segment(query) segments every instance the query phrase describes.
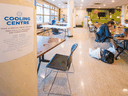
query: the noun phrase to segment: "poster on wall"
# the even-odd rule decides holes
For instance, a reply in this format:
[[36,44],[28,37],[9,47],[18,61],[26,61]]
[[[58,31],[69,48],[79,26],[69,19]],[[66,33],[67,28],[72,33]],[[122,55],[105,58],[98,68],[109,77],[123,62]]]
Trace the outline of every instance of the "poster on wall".
[[[32,52],[33,50],[33,42],[34,34],[33,17],[33,8],[23,6],[8,4],[0,3],[0,13],[3,13],[1,14],[0,15],[0,63],[1,63],[13,60],[19,58],[28,54]],[[4,8],[4,13],[3,11]]]

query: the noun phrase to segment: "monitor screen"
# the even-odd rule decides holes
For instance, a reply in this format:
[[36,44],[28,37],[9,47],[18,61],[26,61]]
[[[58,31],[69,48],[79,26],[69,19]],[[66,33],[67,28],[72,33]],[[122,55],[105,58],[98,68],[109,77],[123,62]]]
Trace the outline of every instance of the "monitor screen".
[[104,12],[98,12],[98,17],[106,17],[106,13]]

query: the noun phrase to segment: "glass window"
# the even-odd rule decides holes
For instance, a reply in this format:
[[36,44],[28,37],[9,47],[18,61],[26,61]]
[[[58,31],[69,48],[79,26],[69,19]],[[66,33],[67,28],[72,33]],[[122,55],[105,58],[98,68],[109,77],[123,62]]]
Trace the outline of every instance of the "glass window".
[[44,8],[44,15],[50,15],[50,9]]
[[49,8],[49,5],[45,4],[44,5],[45,8]]
[[58,12],[55,11],[55,15],[58,15]]
[[44,16],[44,22],[49,22],[50,21],[50,17],[49,19],[50,16]]
[[43,16],[39,15],[36,16],[37,25],[39,23],[43,23]]
[[58,21],[58,17],[55,17],[55,20]]
[[56,6],[55,8],[56,12],[58,9]]
[[44,6],[42,4],[36,3],[37,6]]
[[55,11],[53,10],[51,10],[51,15],[55,15]]
[[39,14],[43,14],[43,7],[37,6],[37,8],[36,13]]

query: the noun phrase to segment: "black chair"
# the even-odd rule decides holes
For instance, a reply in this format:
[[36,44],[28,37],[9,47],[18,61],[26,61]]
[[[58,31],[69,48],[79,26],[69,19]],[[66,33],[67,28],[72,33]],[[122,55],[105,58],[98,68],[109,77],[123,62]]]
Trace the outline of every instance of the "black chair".
[[68,72],[70,68],[72,61],[72,57],[74,52],[78,45],[77,43],[72,46],[70,55],[68,56],[63,55],[59,54],[55,54],[52,59],[51,59],[49,63],[46,67],[45,77],[44,82],[43,90],[44,92],[45,84],[45,79],[47,78],[46,73],[47,75],[47,68],[54,69],[56,70],[56,76],[55,76],[49,91],[47,94],[49,95],[50,94],[58,95],[62,95],[62,96],[66,94],[51,93],[50,92],[54,83],[57,76],[58,72],[65,72],[67,76],[67,79],[70,91],[70,96],[71,94],[71,90],[68,78]]

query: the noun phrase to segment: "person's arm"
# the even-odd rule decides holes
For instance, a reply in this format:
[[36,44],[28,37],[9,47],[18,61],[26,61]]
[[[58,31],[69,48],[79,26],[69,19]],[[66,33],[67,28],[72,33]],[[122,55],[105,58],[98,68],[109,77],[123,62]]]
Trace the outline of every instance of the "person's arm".
[[111,34],[107,26],[105,26],[105,37],[111,37]]

